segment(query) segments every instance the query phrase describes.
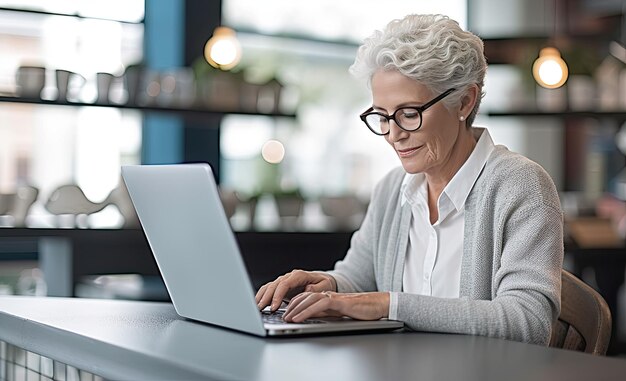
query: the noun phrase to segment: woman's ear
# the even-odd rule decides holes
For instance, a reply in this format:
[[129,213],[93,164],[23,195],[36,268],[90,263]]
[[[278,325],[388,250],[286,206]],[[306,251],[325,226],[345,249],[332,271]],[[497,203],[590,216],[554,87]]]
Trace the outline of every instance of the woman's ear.
[[465,91],[465,93],[461,99],[461,103],[459,113],[466,119],[474,108],[480,96],[480,90],[476,84],[471,84]]

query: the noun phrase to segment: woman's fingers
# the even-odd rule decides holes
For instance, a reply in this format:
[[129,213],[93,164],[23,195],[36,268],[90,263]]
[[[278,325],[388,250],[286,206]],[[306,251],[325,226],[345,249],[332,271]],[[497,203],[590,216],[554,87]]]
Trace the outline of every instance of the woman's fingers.
[[306,272],[298,270],[295,270],[277,279],[276,283],[276,287],[272,289],[271,304],[270,310],[274,311],[277,310],[288,294],[292,294],[294,290],[299,290],[298,292],[302,290],[302,286],[306,285],[308,281]]
[[260,299],[258,303],[258,309],[262,309],[269,305],[272,301],[274,296],[275,291],[278,286],[283,280],[285,276],[281,276],[274,281],[269,283],[264,286],[265,288],[264,292]]
[[307,272],[299,270],[295,270],[279,277],[274,281],[262,286],[257,295],[257,304],[259,309],[262,309],[269,305],[272,311],[274,311],[279,308],[284,298],[295,289],[306,285],[307,281]]
[[297,295],[290,300],[288,305],[283,316],[287,315],[291,311],[297,306],[307,297],[312,293],[309,292],[304,292]]
[[293,298],[289,304],[287,309],[283,317],[287,322],[300,322],[308,318],[314,317],[333,316],[347,316],[355,319],[364,320],[377,320],[388,316],[389,298],[389,293],[385,292],[355,293],[340,293],[325,291],[320,293],[305,292]]
[[255,297],[255,301],[258,305],[259,304],[268,286],[268,284],[264,284],[257,292]]
[[277,279],[262,286],[256,294],[255,299],[259,309],[262,309],[269,305],[273,311],[279,308],[285,298],[297,295],[303,291],[314,292],[320,292],[335,289],[334,279],[329,275],[313,272],[298,270],[293,271],[277,278]]
[[287,322],[301,322],[313,316],[322,317],[320,316],[336,315],[337,313],[334,303],[333,296],[336,293],[326,292],[320,293],[303,293],[299,295],[291,301],[283,317]]
[[292,299],[283,316],[284,321],[300,322],[312,317],[339,316],[343,316],[342,307],[342,299],[340,295],[334,292],[325,291],[321,292],[303,293]]

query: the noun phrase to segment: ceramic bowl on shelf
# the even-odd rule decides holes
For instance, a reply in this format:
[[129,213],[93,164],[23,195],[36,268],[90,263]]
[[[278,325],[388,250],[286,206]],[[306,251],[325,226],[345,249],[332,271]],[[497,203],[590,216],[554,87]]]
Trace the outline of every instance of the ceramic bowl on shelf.
[[39,192],[37,188],[25,185],[23,186],[19,186],[14,193],[0,194],[0,216],[9,216],[10,226],[17,227],[21,227],[25,226],[25,222],[31,207],[36,200]]
[[61,69],[57,69],[55,72],[56,81],[57,89],[57,101],[67,101],[67,95],[69,83],[69,79],[72,73],[71,71]]
[[103,104],[107,104],[110,102],[109,95],[110,89],[115,77],[113,74],[109,73],[101,72],[96,73],[97,96],[96,103]]
[[46,71],[45,67],[39,66],[20,66],[17,71],[16,76],[17,93],[19,97],[30,98],[40,98],[42,90],[45,86],[45,79]]

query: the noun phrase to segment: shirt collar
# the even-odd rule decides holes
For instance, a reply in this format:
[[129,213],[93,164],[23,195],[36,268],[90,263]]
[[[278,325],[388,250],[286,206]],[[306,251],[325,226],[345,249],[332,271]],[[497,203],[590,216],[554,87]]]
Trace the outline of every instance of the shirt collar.
[[[472,132],[477,139],[477,143],[474,149],[464,164],[457,172],[446,186],[443,191],[450,200],[458,212],[462,209],[467,198],[495,146],[491,137],[487,129],[483,128],[472,128]],[[404,177],[401,186],[401,205],[408,201],[412,206],[420,198],[426,200],[425,189],[425,176],[423,173],[411,174],[406,173]]]
[[426,186],[425,175],[422,173],[418,173],[414,174],[406,173],[403,179],[401,186],[401,205],[404,205],[405,202],[409,202],[410,205],[415,205],[421,198],[421,201],[427,202]]

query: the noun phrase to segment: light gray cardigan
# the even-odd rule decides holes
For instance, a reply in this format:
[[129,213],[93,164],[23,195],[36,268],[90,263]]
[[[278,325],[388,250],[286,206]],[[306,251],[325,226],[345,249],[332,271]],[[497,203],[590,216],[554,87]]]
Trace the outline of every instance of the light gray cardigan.
[[339,292],[398,291],[398,318],[413,330],[483,335],[548,345],[552,326],[560,312],[561,272],[563,256],[563,234],[562,215],[557,191],[549,175],[537,164],[500,146],[496,146],[470,193],[465,205],[464,245],[460,284],[460,299],[450,299],[402,293],[403,272],[411,218],[411,209],[408,203],[401,204],[400,188],[405,172],[401,167],[393,170],[376,186],[365,218],[360,228],[351,238],[351,246],[344,259],[336,263],[334,271],[328,272],[336,279]]

